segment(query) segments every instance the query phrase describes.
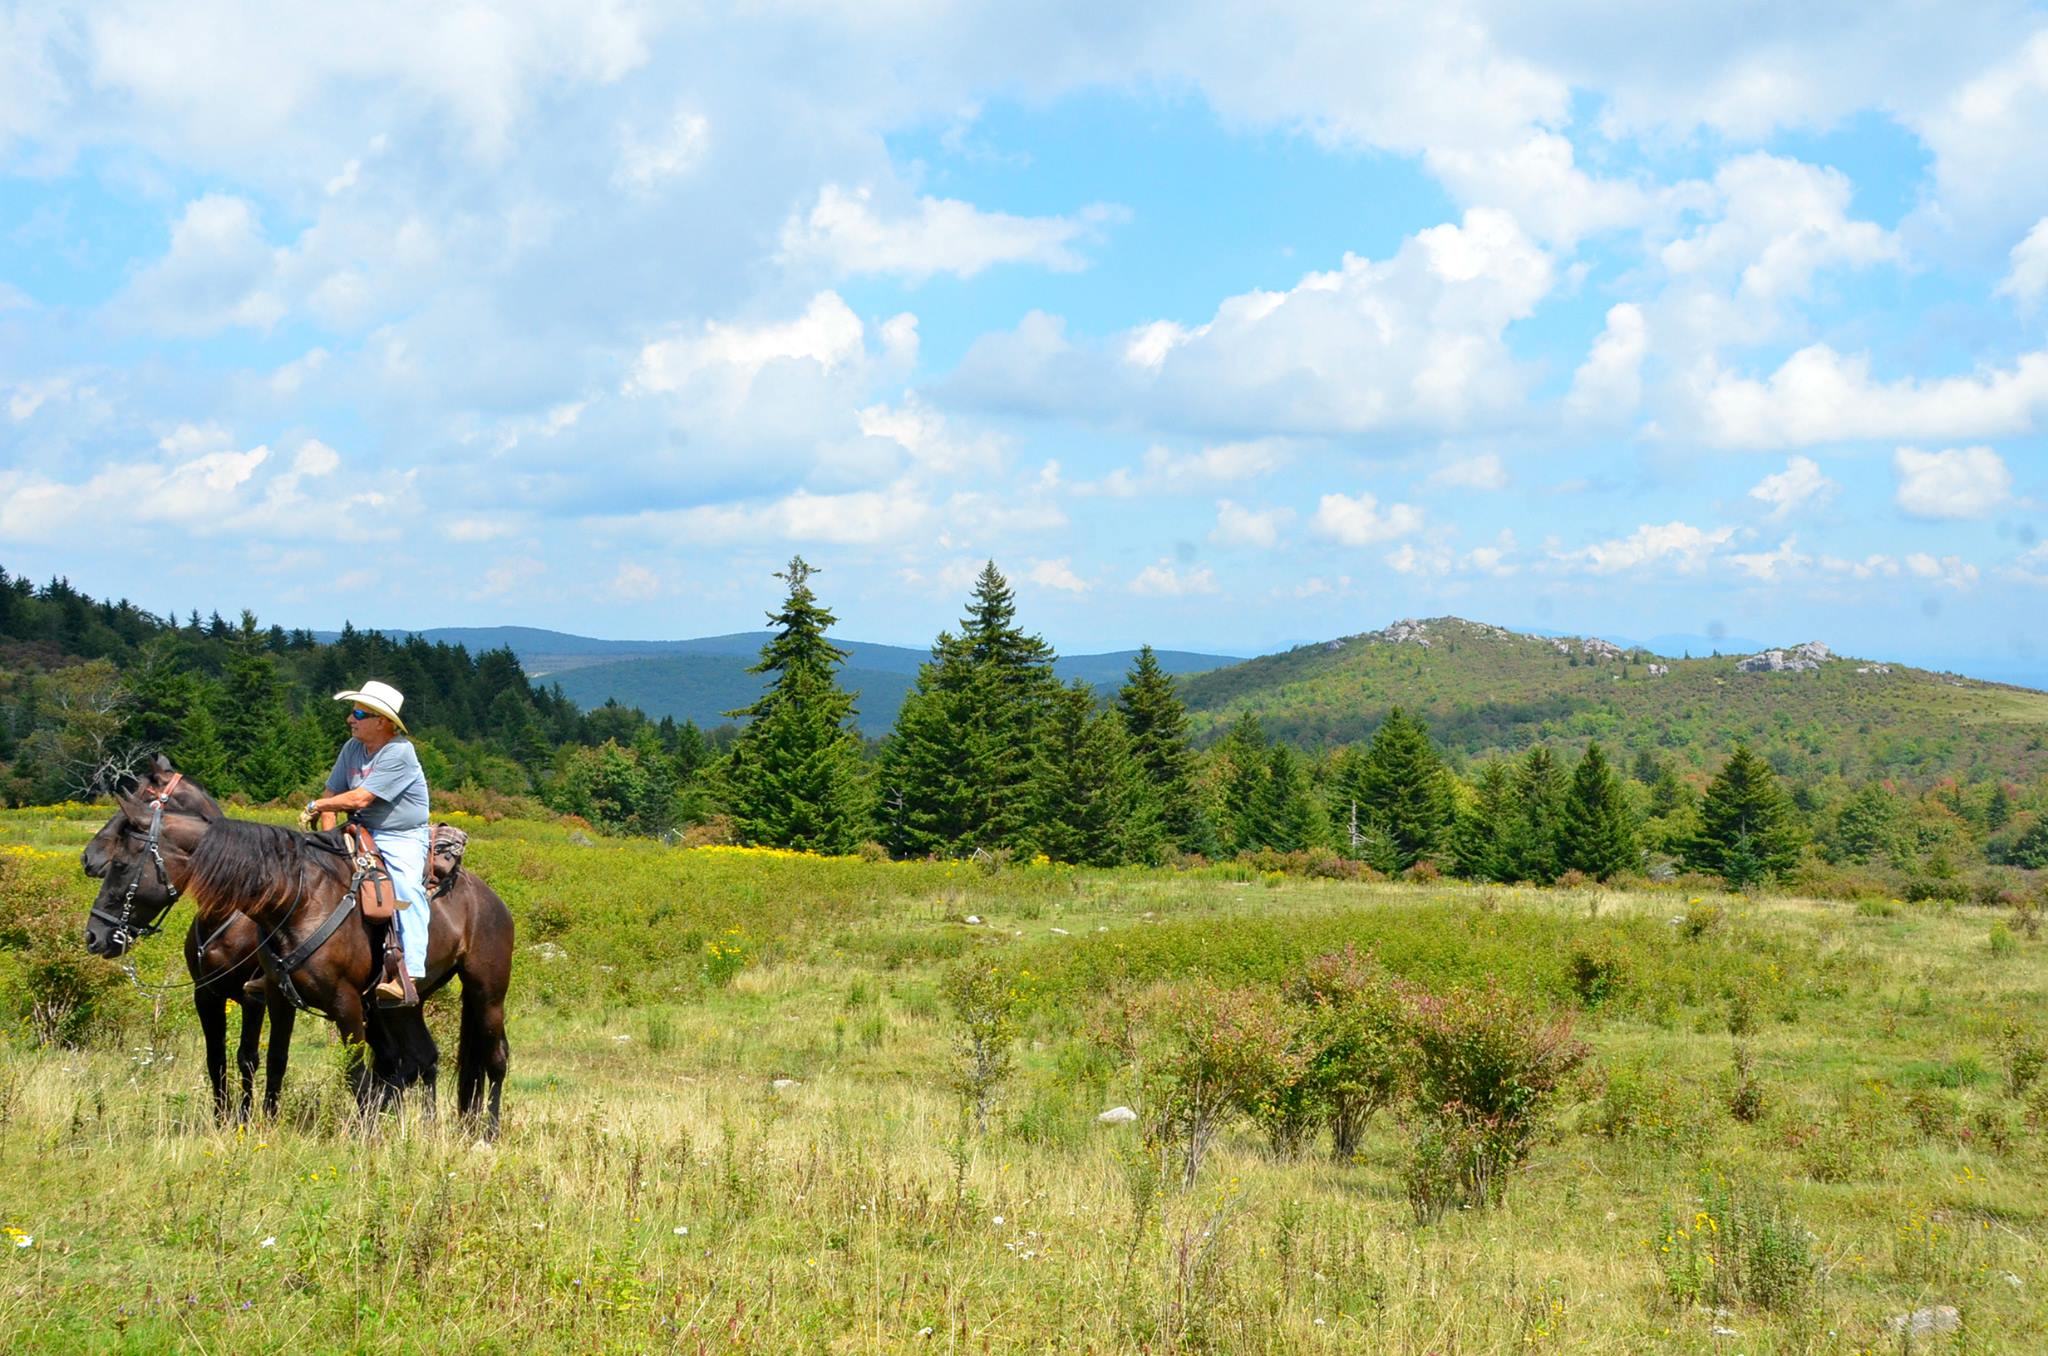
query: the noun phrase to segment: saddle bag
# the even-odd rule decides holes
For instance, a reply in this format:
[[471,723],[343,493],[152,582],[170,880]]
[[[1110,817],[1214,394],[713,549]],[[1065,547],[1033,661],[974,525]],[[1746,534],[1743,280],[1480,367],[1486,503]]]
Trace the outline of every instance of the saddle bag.
[[357,879],[357,904],[365,918],[372,921],[388,921],[407,904],[400,896],[369,831],[352,822],[347,825],[348,840]]

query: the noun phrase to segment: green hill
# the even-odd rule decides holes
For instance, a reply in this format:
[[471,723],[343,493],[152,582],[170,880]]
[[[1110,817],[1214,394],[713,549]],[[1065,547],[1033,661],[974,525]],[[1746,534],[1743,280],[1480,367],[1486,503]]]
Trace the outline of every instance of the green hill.
[[1294,649],[1188,678],[1182,684],[1200,736],[1211,739],[1246,711],[1257,715],[1269,734],[1312,749],[1366,739],[1395,704],[1423,713],[1438,743],[1464,757],[1524,748],[1537,741],[1579,742],[1597,737],[1614,750],[1652,749],[1693,767],[1711,764],[1740,738],[1768,752],[1781,771],[1791,775],[2031,778],[2048,771],[2048,693],[1884,663],[1827,655],[1821,646],[1785,652],[1790,671],[1744,671],[1748,656],[1672,659],[1594,639],[1531,636],[1457,618],[1435,618]]

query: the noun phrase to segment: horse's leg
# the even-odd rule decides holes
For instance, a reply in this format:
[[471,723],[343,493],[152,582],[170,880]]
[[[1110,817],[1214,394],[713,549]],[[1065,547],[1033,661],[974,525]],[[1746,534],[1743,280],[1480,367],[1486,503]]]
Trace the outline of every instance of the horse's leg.
[[248,996],[246,990],[237,994],[235,1000],[240,1006],[240,1027],[237,1065],[240,1077],[241,1094],[238,1109],[238,1121],[248,1121],[253,1101],[255,1074],[262,1034],[264,1009],[260,1002]]
[[499,1124],[502,1085],[509,1061],[509,1046],[505,1036],[504,986],[490,983],[486,978],[465,975],[463,980],[461,1033],[458,1054],[460,1113],[473,1119],[478,1111],[479,1079],[488,1079],[488,1098],[484,1132],[487,1138],[495,1138]]
[[224,1123],[230,1118],[231,1110],[226,1064],[226,996],[216,988],[205,984],[196,984],[193,990],[193,1000],[205,1043],[208,1074],[213,1092],[216,1118]]
[[271,1036],[266,1058],[266,1073],[264,1107],[266,1117],[273,1118],[277,1115],[281,1090],[289,1060],[290,1046],[297,1011],[274,987],[266,986],[266,1004],[270,1020]]
[[370,1033],[359,994],[345,985],[337,986],[330,999],[330,1014],[338,1033],[351,1052],[350,1076],[360,1112],[364,1113],[366,1121],[372,1109],[372,1095],[377,1085],[370,1042]]

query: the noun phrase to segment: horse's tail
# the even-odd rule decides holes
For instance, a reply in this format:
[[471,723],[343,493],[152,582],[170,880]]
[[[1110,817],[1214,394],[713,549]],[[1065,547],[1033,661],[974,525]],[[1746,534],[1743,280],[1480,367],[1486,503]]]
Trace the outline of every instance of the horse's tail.
[[297,901],[305,887],[304,875],[308,869],[317,869],[305,853],[306,836],[277,826],[226,818],[213,823],[198,842],[191,856],[186,889],[202,922],[217,923],[237,909],[252,918],[262,918]]

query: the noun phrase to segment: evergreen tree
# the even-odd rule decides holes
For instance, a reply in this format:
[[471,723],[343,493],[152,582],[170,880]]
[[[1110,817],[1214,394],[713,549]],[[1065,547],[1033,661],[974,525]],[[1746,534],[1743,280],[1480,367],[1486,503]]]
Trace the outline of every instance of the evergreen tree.
[[1013,595],[991,561],[980,574],[958,635],[942,631],[902,708],[883,754],[878,813],[883,840],[893,853],[964,853],[977,848],[1012,849],[1030,847],[1031,797],[1039,728],[1057,687],[1050,672],[1054,654],[1041,638],[1024,634],[1015,624]]
[[256,800],[272,800],[302,790],[285,699],[285,685],[266,646],[265,633],[259,629],[253,612],[243,611],[239,626],[228,635],[222,684],[215,713],[220,739],[227,756],[229,776],[235,788]]
[[194,682],[190,710],[169,750],[169,755],[175,767],[212,794],[221,798],[239,788],[231,781],[226,750],[213,715],[214,695],[205,684]]
[[1547,884],[1553,882],[1562,870],[1558,858],[1558,841],[1565,789],[1564,776],[1549,748],[1538,744],[1525,755],[1517,777],[1517,806],[1508,840],[1507,863],[1513,879]]
[[1382,723],[1364,756],[1356,789],[1362,818],[1368,820],[1383,840],[1386,860],[1374,864],[1391,873],[1403,871],[1438,850],[1452,810],[1444,769],[1422,722],[1396,706]]
[[1117,707],[1130,741],[1132,756],[1159,809],[1160,825],[1166,840],[1184,852],[1214,852],[1213,836],[1194,786],[1194,757],[1186,708],[1170,677],[1161,669],[1151,645],[1143,646],[1117,698]]
[[1776,773],[1764,759],[1740,743],[1708,787],[1702,803],[1700,829],[1687,850],[1687,863],[1696,869],[1717,873],[1734,881],[1737,874],[1747,877],[1741,884],[1765,877],[1783,877],[1796,867],[1802,837]]
[[1635,825],[1618,780],[1597,742],[1590,743],[1574,770],[1564,801],[1560,827],[1560,866],[1602,880],[1637,868],[1641,860]]
[[1240,717],[1215,752],[1222,766],[1220,803],[1217,818],[1225,849],[1233,854],[1249,851],[1271,844],[1274,828],[1266,817],[1272,803],[1263,786],[1271,773],[1270,747],[1256,716],[1248,712]]
[[1312,845],[1318,836],[1315,809],[1300,756],[1288,745],[1276,741],[1268,752],[1266,775],[1256,788],[1256,822],[1263,827],[1261,845],[1285,852],[1300,851]]
[[1133,755],[1120,718],[1113,710],[1096,711],[1092,687],[1079,680],[1057,690],[1046,716],[1032,780],[1032,824],[1037,850],[1055,860],[1097,866],[1156,860],[1162,842],[1157,804]]
[[1452,859],[1458,875],[1471,879],[1487,881],[1514,880],[1511,845],[1519,804],[1514,771],[1507,762],[1498,760],[1487,763],[1480,771],[1471,803],[1457,815],[1451,834]]
[[[834,671],[846,654],[825,639],[835,617],[819,603],[808,582],[814,570],[798,555],[777,578],[786,581],[787,593],[781,608],[768,616],[773,633],[750,672],[771,675],[771,686],[753,705],[730,714],[751,717],[729,755],[726,775],[735,827],[743,841],[811,851],[846,853],[859,841],[866,822],[859,744],[846,722],[853,713],[853,698],[838,688]],[[673,797],[674,781],[657,743],[653,756],[661,769],[664,810]]]
[[1895,797],[1880,784],[1870,783],[1861,788],[1843,804],[1826,839],[1825,847],[1830,859],[1839,862],[1865,863],[1874,858],[1887,858],[1898,855],[1900,847],[1898,831],[1899,809]]

